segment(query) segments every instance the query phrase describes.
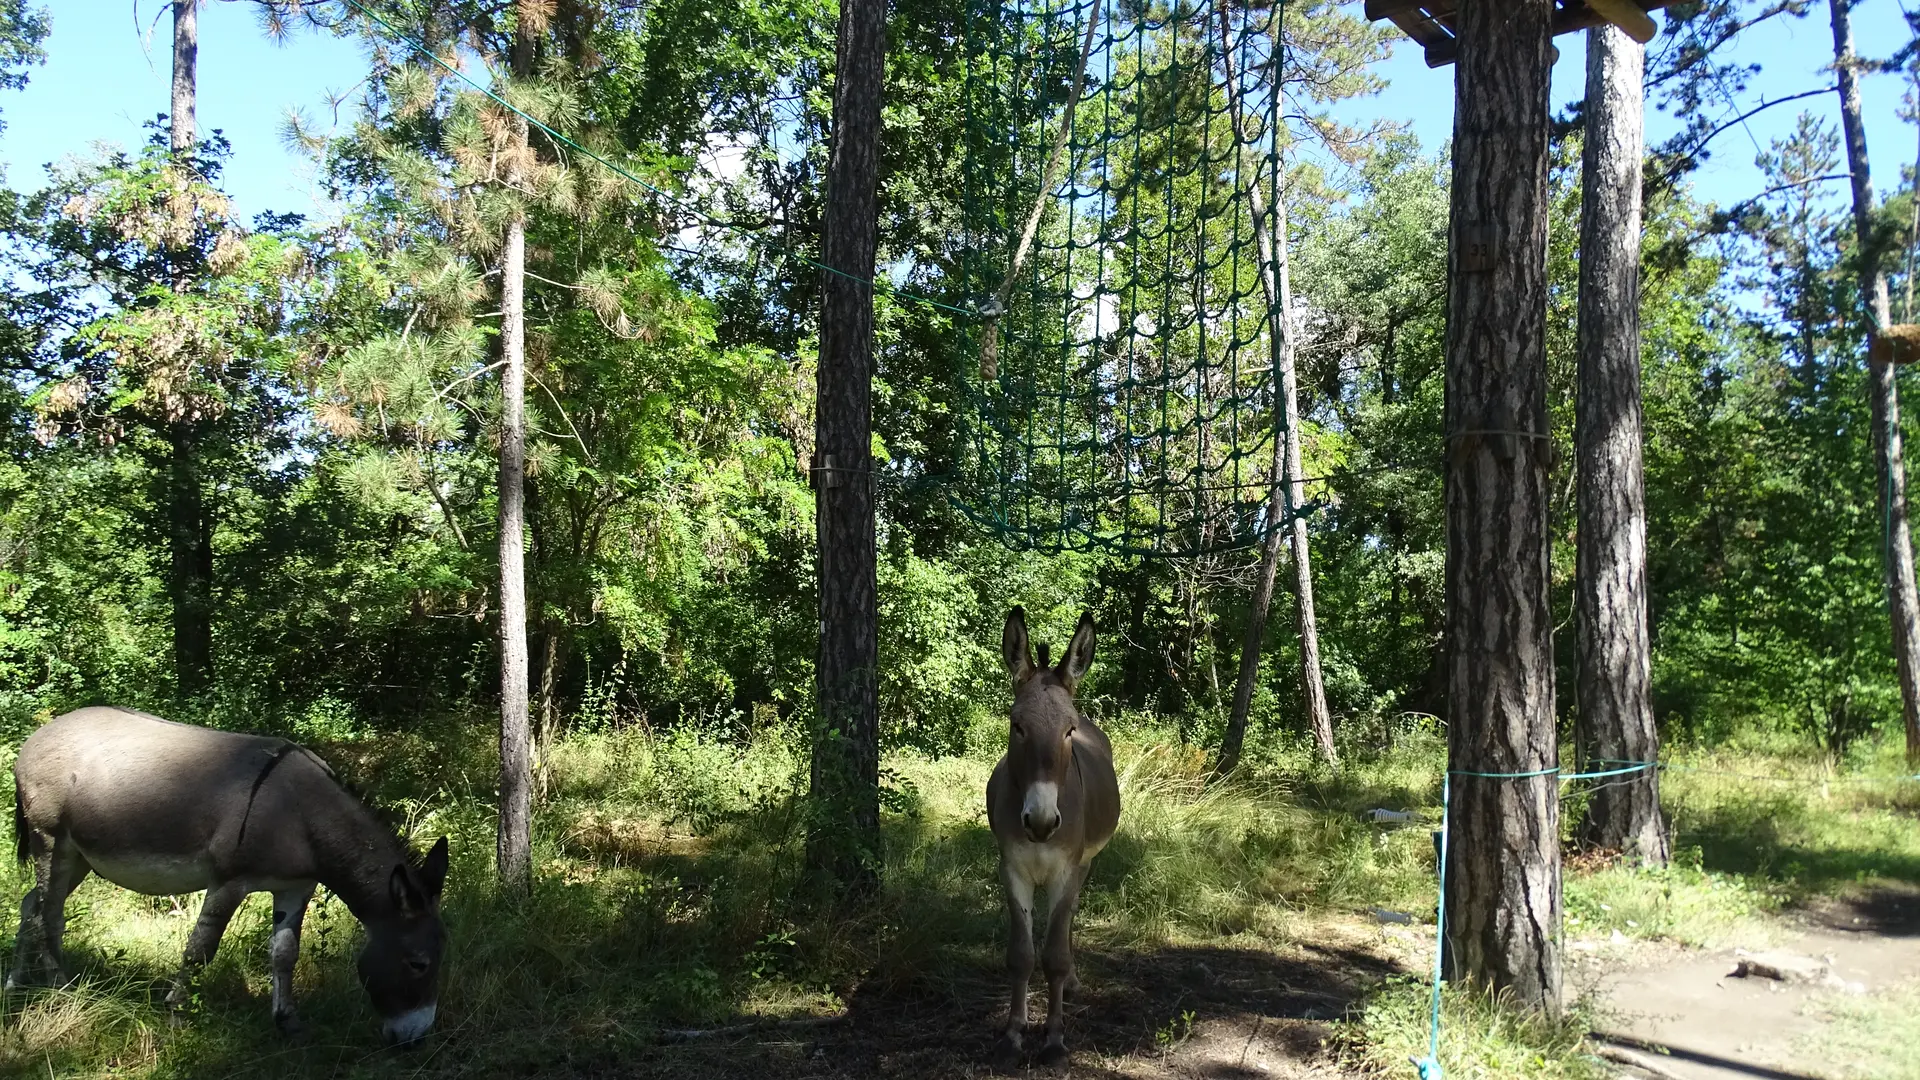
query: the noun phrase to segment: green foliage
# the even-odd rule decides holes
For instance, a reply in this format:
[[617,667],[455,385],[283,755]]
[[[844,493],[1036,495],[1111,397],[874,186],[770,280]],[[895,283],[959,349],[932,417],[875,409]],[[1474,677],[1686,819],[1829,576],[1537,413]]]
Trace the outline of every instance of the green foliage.
[[[1017,555],[981,532],[954,504],[970,409],[953,376],[977,363],[973,325],[881,298],[873,394],[886,891],[873,912],[843,923],[817,917],[800,871],[816,625],[810,460],[819,276],[787,255],[817,256],[834,68],[831,6],[812,0],[633,4],[377,4],[408,35],[496,67],[521,16],[544,18],[536,73],[495,89],[672,196],[652,194],[536,133],[531,159],[508,162],[513,118],[366,23],[339,24],[369,47],[368,80],[333,134],[297,125],[339,214],[237,222],[221,190],[222,141],[180,163],[158,148],[101,151],[0,197],[0,626],[0,762],[50,713],[101,700],[314,743],[415,829],[455,836],[455,950],[445,1008],[468,1024],[428,1072],[548,1068],[542,1047],[590,1042],[616,1063],[670,1024],[841,1010],[860,987],[964,996],[992,980],[999,919],[978,792],[1006,736],[1000,624],[1014,603],[1057,651],[1083,609],[1099,619],[1098,658],[1081,700],[1121,742],[1128,824],[1097,865],[1080,925],[1092,948],[1132,956],[1194,944],[1273,951],[1331,909],[1427,910],[1433,896],[1427,832],[1361,824],[1363,809],[1433,805],[1446,706],[1443,378],[1448,155],[1405,136],[1336,125],[1331,105],[1371,91],[1384,32],[1331,3],[1287,5],[1289,202],[1308,495],[1325,677],[1348,770],[1330,775],[1298,741],[1298,647],[1280,594],[1266,640],[1244,776],[1203,784],[1244,638],[1255,557],[1244,550],[1173,563],[1104,552]],[[1664,782],[1681,858],[1663,873],[1583,865],[1567,881],[1568,931],[1711,944],[1748,931],[1783,905],[1871,879],[1920,877],[1910,789],[1764,787],[1715,773],[1788,769],[1815,784],[1834,763],[1891,776],[1899,714],[1880,571],[1884,546],[1848,220],[1819,178],[1837,170],[1832,132],[1811,118],[1761,155],[1767,195],[1731,209],[1702,205],[1683,184],[1698,148],[1668,146],[1649,181],[1641,308],[1653,666],[1659,722],[1683,765]],[[261,1060],[260,950],[223,953],[188,1031],[171,1034],[149,1001],[191,917],[92,884],[82,895],[80,989],[7,1002],[0,1070],[204,1075]],[[891,5],[879,249],[895,281],[962,305],[977,275],[961,148],[988,120],[1046,134],[1071,55],[1048,60],[1051,90],[982,119],[966,109],[970,3],[898,0]],[[540,737],[539,915],[489,893],[495,647],[498,234],[514,213],[528,217],[531,651]],[[1228,142],[1224,93],[1162,62],[1187,39],[1148,36],[1087,102],[1156,121],[1110,184],[1158,197],[1137,219],[1171,231],[1115,235],[1059,213],[1043,221],[1036,273],[1066,275],[1066,249],[1179,259],[1241,241],[1231,183],[1192,165]],[[214,685],[182,694],[170,654],[181,615],[171,468],[184,438],[205,497]],[[1548,346],[1555,445],[1569,462],[1580,148],[1572,127],[1553,146]],[[1465,1075],[1588,1076],[1571,1031],[1528,1024],[1482,998],[1448,996]],[[318,1024],[346,1033],[365,1018],[346,965],[352,921],[335,903],[317,911],[300,978]],[[1421,987],[1394,984],[1364,1008],[1364,1052],[1383,1064],[1423,1042]],[[44,13],[0,0],[0,88],[17,87],[39,55]],[[1141,289],[1117,323],[1189,300],[1176,286],[1254,297],[1246,261]],[[1554,473],[1554,610],[1568,612],[1574,495],[1564,464]],[[1140,339],[1177,371],[1231,328],[1170,326]],[[1173,1045],[1206,1024],[1166,1001],[1139,1038]],[[1694,109],[1712,73],[1681,55],[1666,94]],[[1030,168],[999,188],[1002,238],[1038,180]],[[1900,237],[1914,200],[1911,177],[1880,211]],[[1097,434],[1093,409],[1061,419],[1069,436]],[[1115,509],[1138,525],[1160,513],[1139,500]],[[332,1071],[318,1050],[289,1071]],[[1219,452],[1187,438],[1164,454]]]

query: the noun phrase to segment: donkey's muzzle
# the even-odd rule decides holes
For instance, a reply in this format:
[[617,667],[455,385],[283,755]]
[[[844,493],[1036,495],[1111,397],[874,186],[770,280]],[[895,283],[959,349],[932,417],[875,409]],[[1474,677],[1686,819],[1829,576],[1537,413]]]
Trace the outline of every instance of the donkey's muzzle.
[[1022,816],[1023,829],[1029,840],[1035,843],[1044,843],[1059,828],[1060,818],[1058,813],[1044,814],[1025,812]]
[[428,1004],[387,1020],[383,1026],[384,1034],[391,1045],[404,1047],[420,1040],[431,1030],[436,1014],[436,1005]]

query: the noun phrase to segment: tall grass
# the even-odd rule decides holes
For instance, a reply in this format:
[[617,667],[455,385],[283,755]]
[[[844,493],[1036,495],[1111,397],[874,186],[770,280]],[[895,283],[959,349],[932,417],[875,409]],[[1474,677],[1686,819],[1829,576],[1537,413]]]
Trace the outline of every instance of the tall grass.
[[[1615,1074],[1583,1047],[1589,1019],[1584,1001],[1557,1022],[1512,1006],[1505,999],[1482,992],[1449,987],[1443,995],[1440,1055],[1447,1076],[1472,1080],[1600,1080]],[[1409,1058],[1426,1058],[1430,1045],[1430,984],[1418,978],[1390,979],[1371,996],[1358,1020],[1343,1027],[1350,1060],[1367,1069],[1389,1075],[1407,1075]]]
[[[494,749],[488,724],[448,717],[398,733],[375,733],[330,712],[305,718],[308,736],[343,775],[417,839],[450,836],[454,860],[445,909],[451,939],[441,989],[442,1030],[427,1050],[399,1058],[377,1052],[376,1025],[351,972],[361,931],[342,905],[322,894],[310,916],[296,983],[309,1040],[289,1045],[276,1034],[267,1008],[266,898],[243,907],[181,1025],[161,1005],[198,902],[140,898],[93,878],[74,897],[68,959],[80,976],[72,989],[8,994],[0,1013],[0,1075],[36,1076],[279,1077],[613,1071],[654,1048],[661,1032],[763,1017],[833,1016],[866,995],[976,1009],[1000,995],[1005,928],[982,792],[1003,735],[983,728],[960,756],[889,755],[881,897],[854,915],[832,907],[805,873],[805,746],[796,730],[605,729],[570,735],[548,748],[541,763],[548,793],[536,823],[537,894],[529,906],[506,902],[492,888]],[[1097,963],[1222,949],[1249,956],[1324,946],[1328,916],[1382,906],[1427,918],[1435,899],[1431,841],[1443,750],[1436,731],[1413,729],[1333,775],[1292,742],[1263,743],[1232,782],[1207,784],[1204,755],[1146,717],[1113,723],[1125,813],[1121,831],[1095,865],[1076,927],[1077,947]],[[1909,827],[1914,795],[1864,786],[1758,787],[1721,775],[1737,763],[1699,755],[1665,780],[1684,860],[1668,872],[1577,866],[1567,877],[1568,931],[1710,942],[1742,934],[1780,905],[1877,875],[1920,878],[1920,842]],[[1449,994],[1449,1068],[1455,1075],[1577,1077],[1590,1075],[1575,1032],[1542,1026],[1481,997]],[[1355,1060],[1385,1067],[1424,1049],[1424,983],[1416,976],[1386,984],[1355,1013],[1347,1038]],[[1409,828],[1374,826],[1361,813],[1376,806],[1417,812]],[[1811,768],[1791,760],[1746,757],[1740,771]],[[28,878],[13,866],[0,869],[0,890],[20,895]],[[1403,960],[1416,972],[1424,962],[1417,926]]]
[[[746,738],[689,730],[660,735],[633,728],[572,735],[548,749],[548,797],[536,828],[537,896],[525,908],[500,899],[492,881],[492,743],[484,726],[447,721],[384,735],[334,721],[318,749],[423,845],[437,834],[451,837],[454,863],[444,906],[451,940],[440,991],[444,1033],[424,1061],[426,1071],[503,1072],[563,1055],[584,1068],[652,1043],[661,1029],[717,1024],[739,1016],[837,1013],[854,993],[916,993],[971,1000],[997,993],[1005,929],[982,793],[995,755],[990,735],[963,757],[889,756],[882,897],[855,917],[831,912],[812,890],[803,868],[805,755],[796,732],[773,728]],[[1126,954],[1180,942],[1274,949],[1303,934],[1310,913],[1341,905],[1412,902],[1424,887],[1425,832],[1380,834],[1322,788],[1298,789],[1266,773],[1208,786],[1201,754],[1150,730],[1131,730],[1117,741],[1126,821],[1089,882],[1076,935],[1083,950]],[[0,1044],[0,1073],[82,1075],[206,1076],[257,1070],[282,1075],[380,1075],[423,1068],[421,1056],[397,1063],[375,1052],[375,1025],[350,970],[360,931],[342,905],[322,894],[310,916],[296,983],[311,1041],[290,1049],[273,1031],[267,1003],[266,902],[258,896],[236,918],[183,1026],[174,1027],[161,1002],[198,903],[140,898],[91,878],[71,901],[70,962],[80,973],[74,990],[9,994]],[[9,866],[0,886],[18,896],[29,882]]]

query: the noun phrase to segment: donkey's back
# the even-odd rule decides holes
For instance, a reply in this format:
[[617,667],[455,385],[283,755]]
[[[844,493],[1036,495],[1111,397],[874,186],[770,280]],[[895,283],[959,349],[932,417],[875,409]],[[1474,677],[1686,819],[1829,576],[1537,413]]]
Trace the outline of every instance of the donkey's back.
[[[320,760],[286,740],[227,732],[172,722],[129,708],[91,707],[64,714],[30,734],[15,761],[17,852],[26,859],[29,838],[35,831],[73,843],[93,870],[122,887],[156,896],[202,890],[242,876],[266,881],[311,878],[313,858],[302,829],[287,826],[302,819],[301,796],[322,795],[314,788],[333,788],[330,774]],[[267,775],[283,770],[279,783],[266,785]]]

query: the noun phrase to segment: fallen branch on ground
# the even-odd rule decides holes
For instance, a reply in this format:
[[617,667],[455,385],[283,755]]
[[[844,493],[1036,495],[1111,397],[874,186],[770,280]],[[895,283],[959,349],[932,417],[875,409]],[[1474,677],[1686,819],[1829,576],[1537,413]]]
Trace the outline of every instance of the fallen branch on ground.
[[1609,1061],[1629,1066],[1651,1075],[1660,1080],[1684,1080],[1686,1079],[1647,1061],[1642,1055],[1626,1049],[1606,1046],[1596,1048],[1597,1056]]

